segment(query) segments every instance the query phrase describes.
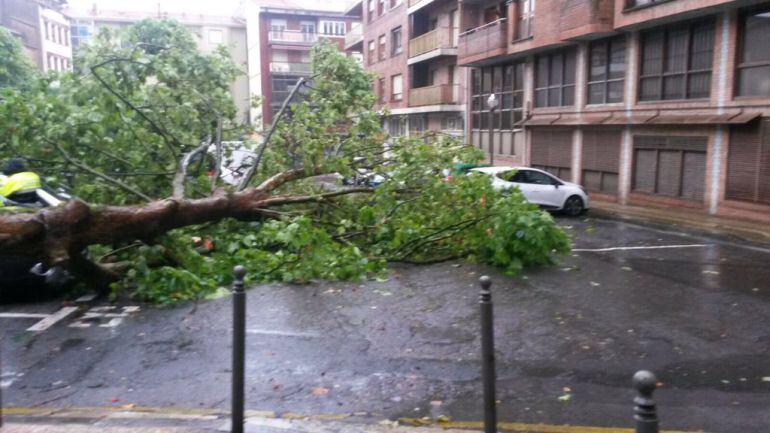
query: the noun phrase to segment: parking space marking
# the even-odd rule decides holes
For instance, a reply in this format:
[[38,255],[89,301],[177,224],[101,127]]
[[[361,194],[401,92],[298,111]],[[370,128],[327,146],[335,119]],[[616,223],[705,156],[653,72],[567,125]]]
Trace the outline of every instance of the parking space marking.
[[104,328],[113,328],[119,326],[124,320],[132,314],[139,313],[140,306],[126,306],[122,307],[110,306],[98,306],[90,309],[82,316],[68,326],[72,328],[89,328],[95,324],[99,327]]
[[598,248],[594,249],[572,249],[572,252],[608,252],[612,251],[635,250],[643,250],[666,249],[689,248],[699,248],[713,246],[710,244],[687,244],[683,245],[670,245],[648,246],[641,246],[619,247]]
[[0,318],[10,318],[33,319],[42,319],[50,316],[47,314],[25,313],[0,313]]
[[47,316],[26,330],[32,332],[40,332],[44,331],[60,321],[64,319],[75,312],[80,308],[77,307],[63,307],[58,311],[52,314]]

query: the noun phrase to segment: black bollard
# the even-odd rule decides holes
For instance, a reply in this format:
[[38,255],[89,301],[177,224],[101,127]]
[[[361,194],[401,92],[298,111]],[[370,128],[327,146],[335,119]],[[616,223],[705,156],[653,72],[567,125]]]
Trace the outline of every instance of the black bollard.
[[482,276],[479,280],[481,287],[479,301],[480,305],[481,329],[482,370],[483,390],[484,418],[484,433],[496,433],[497,418],[496,405],[496,394],[495,381],[496,381],[494,348],[493,307],[490,290],[492,282],[488,276]]
[[652,397],[658,381],[655,375],[651,371],[641,370],[634,374],[633,379],[633,386],[638,391],[639,395],[634,398],[635,407],[634,412],[634,417],[636,424],[635,433],[659,433],[659,422],[656,409],[656,404]]
[[244,429],[244,409],[245,403],[244,399],[245,351],[245,334],[246,318],[244,280],[246,269],[242,266],[235,266],[234,271],[233,296],[233,344],[232,367],[232,394],[231,433],[243,433]]

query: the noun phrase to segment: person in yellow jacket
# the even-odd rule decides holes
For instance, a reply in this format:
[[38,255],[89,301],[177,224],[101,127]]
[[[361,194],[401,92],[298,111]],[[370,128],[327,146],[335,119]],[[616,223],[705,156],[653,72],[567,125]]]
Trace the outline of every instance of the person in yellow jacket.
[[24,160],[17,158],[13,158],[7,161],[3,170],[3,174],[6,178],[0,178],[0,197],[4,203],[6,199],[21,203],[31,203],[37,201],[37,197],[36,190],[42,187],[39,175],[33,172],[27,170]]

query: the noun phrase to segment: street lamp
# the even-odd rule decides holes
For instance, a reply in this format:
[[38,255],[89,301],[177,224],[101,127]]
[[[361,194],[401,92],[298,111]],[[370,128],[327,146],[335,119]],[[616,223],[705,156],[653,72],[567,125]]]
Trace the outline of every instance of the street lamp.
[[490,165],[494,165],[493,125],[494,119],[494,111],[498,104],[497,100],[494,93],[491,93],[487,101],[487,105],[489,109],[489,153]]

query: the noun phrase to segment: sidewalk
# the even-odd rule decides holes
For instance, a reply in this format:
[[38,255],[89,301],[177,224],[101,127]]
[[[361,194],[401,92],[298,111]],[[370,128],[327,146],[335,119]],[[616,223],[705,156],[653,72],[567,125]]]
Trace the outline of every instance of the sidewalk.
[[747,241],[761,243],[770,243],[770,225],[765,223],[745,221],[707,215],[698,212],[680,208],[662,208],[625,205],[597,200],[591,202],[591,209],[588,215],[622,220],[630,222],[643,222],[666,226],[674,226],[680,229],[691,229],[708,232],[712,234],[736,237]]
[[[10,408],[3,419],[2,433],[213,433],[230,432],[228,414],[213,410],[202,410],[139,408],[132,410],[122,410],[118,408],[26,409],[22,410]],[[443,422],[417,426],[407,424],[422,424],[422,420],[408,419],[397,421],[375,419],[370,416],[323,415],[309,416],[286,413],[280,416],[270,412],[246,411],[245,433],[466,433],[483,430],[482,422]],[[500,432],[517,433],[633,433],[633,429],[627,428],[531,424],[500,422],[497,427]],[[684,433],[675,431],[662,431],[662,433]]]

